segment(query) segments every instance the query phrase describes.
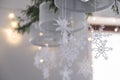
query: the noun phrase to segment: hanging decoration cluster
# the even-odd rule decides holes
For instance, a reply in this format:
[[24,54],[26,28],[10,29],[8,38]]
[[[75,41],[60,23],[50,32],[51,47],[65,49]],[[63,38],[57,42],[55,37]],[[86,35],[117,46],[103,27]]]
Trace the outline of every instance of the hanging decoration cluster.
[[[94,32],[92,35],[92,41],[93,47],[92,45],[93,49],[92,47],[93,52],[95,52],[96,53],[95,58],[97,58],[101,56],[105,57],[104,58],[104,59],[108,59],[108,57],[106,53],[107,52],[113,50],[111,49],[113,48],[109,47],[106,46],[108,41],[107,42],[107,37],[110,37],[112,35],[109,33],[103,33],[104,26],[101,26],[98,31],[99,32]],[[92,29],[91,28],[91,30],[92,30]]]
[[[49,8],[50,10],[54,10],[55,14],[58,10],[58,9],[55,4],[54,1],[55,0],[32,0],[32,4],[28,6],[26,10],[22,10],[23,15],[27,16],[25,17],[21,16],[23,17],[19,16],[18,18],[19,24],[18,26],[20,27],[14,29],[16,30],[16,31],[23,34],[30,31],[30,27],[32,24],[33,23],[37,21],[39,21],[39,5],[40,5],[45,2],[50,2]],[[114,0],[113,4],[111,8],[115,13],[119,14],[119,4],[120,0]],[[92,15],[92,12],[87,12],[86,14],[90,16]],[[85,2],[90,0],[80,0],[84,2]]]
[[[92,70],[91,61],[89,60],[88,49],[88,29],[89,25],[87,24],[86,17],[85,13],[90,13],[101,10],[110,6],[111,6],[114,1],[115,0],[33,0],[34,5],[24,12],[28,15],[26,20],[26,24],[22,26],[17,28],[18,32],[24,33],[31,25],[31,33],[33,38],[30,40],[33,45],[42,46],[42,49],[38,51],[37,52],[34,58],[35,62],[34,63],[35,66],[42,71],[44,79],[48,79],[49,80],[51,74],[51,70],[58,68],[58,74],[62,76],[62,80],[72,80],[72,76],[77,76],[77,80],[80,78],[87,80],[91,80],[92,78]],[[106,47],[106,43],[108,42],[101,37],[106,36],[101,33],[101,32],[103,28],[100,28],[100,32],[99,34],[95,34],[95,36],[93,39],[93,43],[95,43],[97,48],[93,49],[98,52],[97,53],[95,57],[98,58],[101,54],[106,60],[107,58],[106,51],[111,50],[111,48]],[[49,9],[55,9],[52,11],[48,10]],[[24,20],[20,18],[20,20],[24,22]],[[53,11],[56,12],[57,13],[53,13]],[[89,8],[87,8],[88,6],[89,4]],[[81,7],[82,4],[82,9]],[[78,13],[81,12],[83,13]]]

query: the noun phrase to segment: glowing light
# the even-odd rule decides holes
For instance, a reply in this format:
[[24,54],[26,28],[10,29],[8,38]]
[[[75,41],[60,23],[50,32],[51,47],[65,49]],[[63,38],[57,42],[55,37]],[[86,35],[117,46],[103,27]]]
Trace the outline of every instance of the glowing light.
[[115,23],[116,21],[116,19],[112,19],[112,22]]
[[116,32],[118,32],[119,28],[117,27],[113,30]]
[[90,37],[89,36],[88,41],[92,41],[92,38]]
[[38,46],[38,50],[41,50],[42,49],[41,45],[39,48]]
[[96,21],[96,17],[93,17],[93,21]]
[[11,29],[6,29],[4,30],[6,34],[5,35],[7,42],[13,45],[16,45],[20,43],[21,41],[21,35]]
[[41,32],[38,34],[41,36],[45,35]]
[[12,28],[17,28],[18,26],[18,22],[16,21],[12,21],[10,25],[11,25]]
[[40,59],[40,63],[43,63],[45,61],[42,59]]
[[15,14],[13,13],[9,13],[8,18],[10,19],[14,19],[15,18]]

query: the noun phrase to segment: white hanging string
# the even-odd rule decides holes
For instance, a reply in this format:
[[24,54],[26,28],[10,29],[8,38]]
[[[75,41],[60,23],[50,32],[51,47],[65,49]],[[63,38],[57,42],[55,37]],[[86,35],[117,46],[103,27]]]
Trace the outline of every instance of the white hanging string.
[[67,3],[66,1],[68,0],[65,0],[65,14],[64,12],[65,16],[65,20],[66,19],[67,9],[66,11]]
[[[66,20],[66,15],[67,13],[66,8],[67,4],[66,0],[62,0],[62,9],[61,14],[62,18],[65,18]],[[65,6],[65,10],[64,8]]]

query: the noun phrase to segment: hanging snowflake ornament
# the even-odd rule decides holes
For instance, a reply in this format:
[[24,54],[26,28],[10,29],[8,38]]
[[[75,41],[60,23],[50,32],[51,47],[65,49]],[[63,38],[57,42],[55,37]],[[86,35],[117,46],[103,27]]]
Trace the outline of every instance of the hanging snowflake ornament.
[[92,67],[90,62],[87,58],[86,56],[83,60],[82,58],[82,61],[78,63],[79,71],[78,69],[78,74],[82,74],[85,78],[87,78],[92,75],[92,71],[93,73],[92,68]]
[[[45,79],[49,77],[49,69],[50,69],[56,66],[55,60],[56,62],[56,60],[54,52],[49,51],[48,47],[44,47],[46,48],[42,48],[42,50],[41,50],[35,55],[34,60],[34,65],[43,72],[43,75]],[[46,74],[46,75],[45,76],[45,74]]]
[[[92,36],[92,42],[94,43],[98,43],[99,41],[106,40],[106,38],[111,36],[111,34],[109,33],[103,33],[104,26],[102,25],[99,29],[99,31],[98,32],[94,32],[94,34]],[[93,29],[92,28],[92,30],[93,30]]]
[[69,21],[66,19],[57,18],[59,19],[55,21],[58,23],[56,25],[60,26],[56,29],[56,31],[60,31],[61,33],[61,38],[59,42],[60,46],[60,55],[61,59],[60,62],[60,66],[66,65],[70,67],[72,66],[72,64],[77,57],[78,53],[79,55],[79,51],[78,47],[79,49],[78,45],[77,40],[73,37],[71,31],[72,33],[72,30],[70,26],[71,22],[70,24]]
[[58,25],[60,27],[56,28],[56,31],[61,31],[61,34],[65,32],[65,31],[69,33],[71,33],[72,29],[69,27],[70,23],[65,17],[64,19],[58,18],[59,19],[55,21],[58,23],[54,25]]
[[107,41],[103,41],[102,40],[101,45],[95,47],[97,48],[93,48],[93,51],[96,52],[95,58],[97,58],[101,56],[101,55],[105,58],[103,59],[108,59],[108,57],[106,53],[107,52],[111,50],[112,50],[112,48],[106,47],[106,45]]
[[80,49],[78,41],[72,36],[69,38],[69,40],[68,44],[64,44],[60,46],[60,54],[59,54],[61,58],[60,62],[60,66],[66,65],[70,67],[71,67],[73,63],[77,58],[80,52]]
[[65,66],[63,71],[60,72],[60,73],[62,76],[62,80],[71,80],[70,75],[72,74],[72,70],[71,70],[66,66]]
[[95,48],[91,49],[95,52],[96,52],[95,58],[101,57],[99,56],[102,55],[106,60],[108,58],[106,52],[112,50],[112,48],[106,47],[107,41],[107,37],[111,36],[112,35],[108,33],[107,35],[107,33],[103,33],[104,26],[101,27],[101,29],[100,27],[98,32],[94,32],[92,36],[92,44],[93,44]]

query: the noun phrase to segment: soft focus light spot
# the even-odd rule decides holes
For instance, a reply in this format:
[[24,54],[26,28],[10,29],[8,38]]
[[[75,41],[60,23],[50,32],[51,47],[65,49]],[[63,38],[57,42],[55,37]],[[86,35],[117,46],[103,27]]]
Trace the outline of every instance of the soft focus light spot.
[[42,49],[41,45],[39,48],[38,46],[38,50],[41,50]]
[[9,13],[8,18],[10,19],[14,19],[15,18],[15,14],[13,13]]
[[45,61],[42,59],[40,59],[40,63],[43,63]]
[[6,39],[8,43],[14,45],[18,45],[21,41],[21,35],[11,29],[6,29],[4,30]]
[[93,17],[93,21],[96,21],[96,17]]
[[113,30],[116,32],[118,32],[119,28],[118,27]]
[[18,22],[16,21],[12,21],[10,24],[12,28],[17,28],[18,26]]
[[38,34],[41,36],[45,35],[41,32]]
[[114,24],[116,21],[116,19],[113,18],[112,21]]
[[89,36],[88,41],[92,41],[92,38],[90,37]]

